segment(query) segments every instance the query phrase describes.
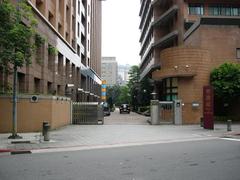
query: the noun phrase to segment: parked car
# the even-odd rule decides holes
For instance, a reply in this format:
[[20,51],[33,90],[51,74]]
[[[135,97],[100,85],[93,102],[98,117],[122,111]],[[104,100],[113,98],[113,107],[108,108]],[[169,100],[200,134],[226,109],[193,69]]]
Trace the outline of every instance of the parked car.
[[110,116],[111,112],[109,104],[106,102],[102,102],[101,105],[103,109],[104,116]]
[[130,109],[128,104],[123,104],[119,107],[120,113],[120,114],[124,112],[128,113],[129,114],[130,113]]

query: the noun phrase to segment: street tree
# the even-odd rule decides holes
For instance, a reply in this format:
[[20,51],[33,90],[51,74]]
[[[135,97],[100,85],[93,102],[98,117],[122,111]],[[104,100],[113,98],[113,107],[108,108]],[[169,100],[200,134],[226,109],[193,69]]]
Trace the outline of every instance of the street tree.
[[119,104],[118,105],[126,103],[129,104],[130,102],[130,95],[131,97],[130,93],[129,88],[128,86],[120,86],[120,94],[118,98],[118,102]]
[[211,73],[210,78],[211,84],[214,88],[214,91],[217,98],[221,98],[222,99],[226,102],[229,102],[235,99],[240,97],[240,64],[227,63],[225,63],[220,66],[220,67],[214,69]]
[[106,93],[107,91],[106,95],[107,93],[107,101],[111,108],[113,107],[113,104],[119,104],[118,102],[118,98],[121,92],[120,91],[120,87],[119,85],[115,85],[113,86],[107,86]]
[[149,78],[147,77],[143,78],[140,82],[140,70],[138,66],[132,66],[129,72],[129,81],[127,85],[129,87],[130,97],[131,95],[130,101],[133,108],[133,110],[138,110],[136,109],[140,106],[148,106],[150,103],[151,95],[153,88]]
[[19,0],[15,6],[8,0],[1,0],[0,3],[0,64],[2,70],[3,68],[4,73],[13,70],[13,129],[11,138],[18,138],[17,131],[17,123],[16,106],[17,94],[16,90],[17,78],[17,70],[27,64],[31,64],[31,56],[35,49],[35,44],[33,40],[34,34],[35,34],[36,20],[33,15],[31,7],[28,4],[26,0]]

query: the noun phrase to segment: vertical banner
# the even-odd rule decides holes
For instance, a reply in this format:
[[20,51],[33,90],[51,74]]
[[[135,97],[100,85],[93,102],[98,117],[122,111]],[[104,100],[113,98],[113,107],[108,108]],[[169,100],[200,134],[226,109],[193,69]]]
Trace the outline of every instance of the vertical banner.
[[101,99],[104,101],[106,101],[106,80],[103,80],[102,83],[102,90],[100,91],[102,91],[101,95]]
[[204,86],[203,89],[203,112],[204,124],[204,128],[207,129],[214,129],[214,97],[213,88],[210,86]]

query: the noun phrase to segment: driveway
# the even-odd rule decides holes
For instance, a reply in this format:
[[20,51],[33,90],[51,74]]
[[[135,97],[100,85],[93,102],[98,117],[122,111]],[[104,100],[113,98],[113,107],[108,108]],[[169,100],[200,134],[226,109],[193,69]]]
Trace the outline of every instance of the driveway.
[[151,117],[145,117],[147,116],[140,115],[134,112],[130,112],[130,114],[124,113],[120,114],[119,109],[120,108],[115,108],[117,109],[113,112],[111,112],[111,115],[104,118],[104,124],[107,125],[148,125],[148,124],[147,120]]

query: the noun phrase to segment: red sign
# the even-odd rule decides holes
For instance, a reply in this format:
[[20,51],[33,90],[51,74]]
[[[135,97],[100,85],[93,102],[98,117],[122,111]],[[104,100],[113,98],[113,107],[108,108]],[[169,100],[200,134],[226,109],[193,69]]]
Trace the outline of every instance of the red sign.
[[204,124],[204,128],[207,129],[214,129],[214,97],[213,88],[210,86],[204,86],[203,89],[203,112]]

